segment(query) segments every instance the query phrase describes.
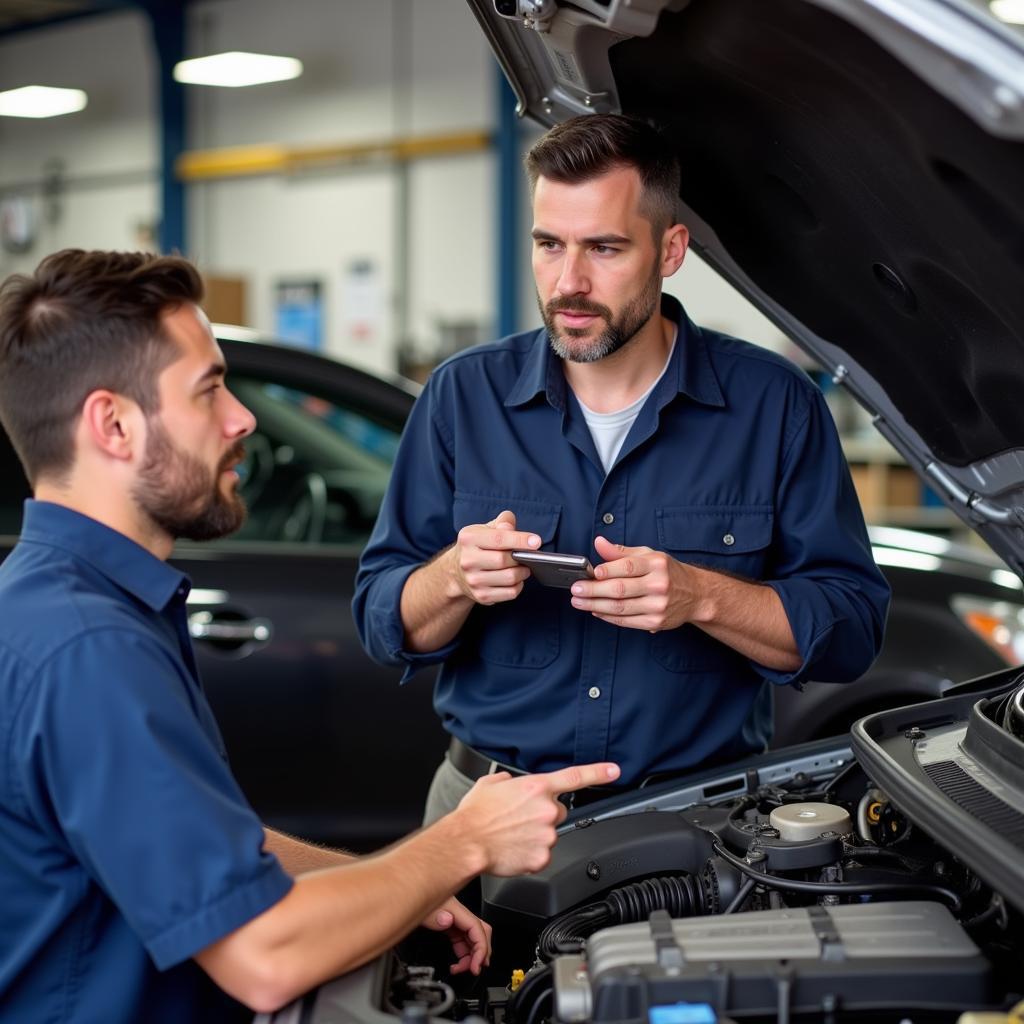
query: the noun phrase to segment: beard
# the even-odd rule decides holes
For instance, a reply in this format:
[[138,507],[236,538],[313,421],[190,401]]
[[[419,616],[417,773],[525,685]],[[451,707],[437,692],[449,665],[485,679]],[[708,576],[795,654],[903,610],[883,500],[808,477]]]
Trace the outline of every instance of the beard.
[[195,457],[177,447],[161,423],[150,417],[145,457],[132,496],[142,512],[174,539],[182,538],[198,541],[217,539],[235,531],[244,523],[247,513],[244,501],[233,487],[227,494],[221,488],[221,474],[245,456],[244,446],[240,440],[222,458],[214,472]]
[[[651,276],[638,294],[624,304],[616,318],[610,308],[582,297],[556,298],[544,305],[538,293],[538,305],[554,353],[562,359],[579,363],[596,362],[617,352],[633,339],[660,307],[661,283],[660,273]],[[605,329],[589,343],[579,342],[586,335],[587,329],[556,326],[556,315],[561,309],[598,315],[605,321]]]

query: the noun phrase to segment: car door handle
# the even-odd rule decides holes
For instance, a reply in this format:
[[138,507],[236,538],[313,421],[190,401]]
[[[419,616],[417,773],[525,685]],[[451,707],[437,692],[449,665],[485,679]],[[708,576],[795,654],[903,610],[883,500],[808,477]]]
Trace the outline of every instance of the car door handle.
[[263,644],[270,641],[273,631],[271,622],[264,618],[256,618],[249,620],[218,619],[210,611],[197,611],[188,616],[188,626],[191,637],[196,640],[220,641],[239,644],[250,642]]

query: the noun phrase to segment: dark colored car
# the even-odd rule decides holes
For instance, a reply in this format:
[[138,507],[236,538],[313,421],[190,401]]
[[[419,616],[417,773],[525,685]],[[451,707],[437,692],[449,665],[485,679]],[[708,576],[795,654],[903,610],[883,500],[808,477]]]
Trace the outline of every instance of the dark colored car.
[[1024,662],[1024,592],[1021,580],[990,552],[919,532],[882,526],[869,526],[873,555],[894,590],[882,651],[870,670],[854,684],[807,683],[803,688],[775,688],[773,749],[846,733],[856,719],[880,710],[939,697],[962,680]]
[[[484,913],[494,923],[497,952],[484,986],[459,1000],[442,978],[444,961],[413,941],[307,999],[304,1020],[373,1022],[480,1015],[490,1024],[686,1024],[690,1022],[959,1022],[1020,1020],[1024,995],[1024,674],[1021,670],[1019,577],[1024,563],[1024,35],[993,17],[1011,4],[948,0],[468,0],[527,115],[546,126],[589,111],[620,111],[661,123],[682,160],[681,215],[702,255],[870,410],[879,429],[965,523],[980,533],[1004,562],[986,566],[949,549],[879,547],[896,592],[889,642],[900,637],[900,653],[877,666],[885,709],[857,721],[847,736],[778,749],[733,765],[585,807],[566,822],[549,868],[531,877],[483,880]],[[789,696],[812,701],[822,726],[833,726],[869,690],[858,684]],[[958,667],[986,654],[1016,664],[956,687]],[[895,707],[931,686],[938,677],[942,697]]]
[[[370,662],[359,644],[349,609],[358,555],[372,527],[387,482],[397,440],[415,396],[414,386],[400,379],[388,382],[322,356],[251,340],[254,332],[218,327],[232,388],[257,416],[258,430],[248,441],[242,488],[251,512],[240,534],[215,543],[179,543],[172,560],[194,580],[189,619],[205,685],[224,735],[234,771],[263,821],[293,834],[358,850],[376,849],[418,826],[429,781],[447,740],[431,707],[431,674],[427,671],[407,686],[398,686],[399,671]],[[802,692],[787,688],[776,693],[776,746],[843,733],[861,713],[939,695],[957,680],[1005,666],[1024,645],[1021,583],[993,557],[924,535],[873,527],[875,554],[896,592],[885,647],[873,669],[855,685],[808,684]],[[27,485],[5,436],[0,433],[0,459],[8,482],[0,508],[0,556],[15,542]],[[994,637],[999,628],[1012,630],[1012,639],[1000,648]]]

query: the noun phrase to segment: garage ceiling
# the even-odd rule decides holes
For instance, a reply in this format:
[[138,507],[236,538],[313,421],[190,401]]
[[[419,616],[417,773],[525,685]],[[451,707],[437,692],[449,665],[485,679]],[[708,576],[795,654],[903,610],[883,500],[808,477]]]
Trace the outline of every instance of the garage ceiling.
[[190,0],[0,0],[0,37],[85,16],[129,8],[147,9],[159,14],[172,14],[189,4]]
[[94,5],[86,0],[0,0],[0,32],[26,27],[35,23],[81,14],[93,9]]

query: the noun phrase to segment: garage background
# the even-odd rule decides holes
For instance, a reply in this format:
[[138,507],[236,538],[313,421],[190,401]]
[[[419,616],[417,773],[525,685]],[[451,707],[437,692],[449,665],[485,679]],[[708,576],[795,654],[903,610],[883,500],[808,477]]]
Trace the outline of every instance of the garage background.
[[[537,130],[514,119],[514,100],[463,0],[290,0],[217,0],[139,5],[8,0],[0,4],[0,90],[38,84],[86,90],[89,105],[78,113],[42,120],[0,117],[0,201],[29,223],[30,243],[10,242],[0,253],[0,276],[32,268],[44,254],[64,246],[179,249],[197,261],[212,281],[212,315],[275,333],[283,285],[318,282],[322,350],[374,371],[401,369],[413,375],[465,344],[538,324],[528,256],[529,208],[519,158]],[[777,348],[785,344],[776,328],[691,256],[672,286],[699,321]],[[298,79],[244,88],[178,85],[168,73],[177,59],[241,50],[298,57],[305,67]]]

